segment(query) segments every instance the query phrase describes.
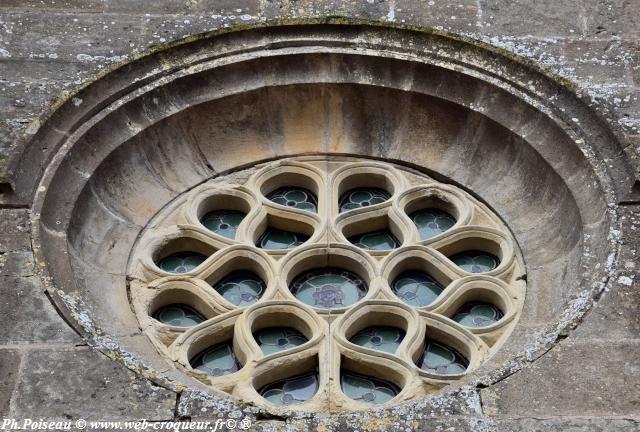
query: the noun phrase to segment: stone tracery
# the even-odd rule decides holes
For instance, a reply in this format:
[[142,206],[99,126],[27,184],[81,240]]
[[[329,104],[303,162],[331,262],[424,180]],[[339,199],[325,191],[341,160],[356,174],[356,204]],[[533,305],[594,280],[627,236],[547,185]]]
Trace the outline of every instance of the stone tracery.
[[[412,398],[432,392],[474,369],[495,352],[509,334],[523,305],[525,284],[514,277],[524,269],[515,244],[503,223],[478,201],[456,188],[400,166],[343,157],[313,156],[272,162],[249,171],[242,182],[216,178],[181,196],[159,214],[154,226],[146,229],[136,247],[130,271],[132,299],[138,318],[154,344],[186,373],[242,399],[258,404],[291,405],[308,410],[323,410],[330,406],[348,410]],[[192,209],[213,206],[217,214],[225,214],[224,198],[241,193],[253,197],[246,215],[232,218],[237,224],[210,223],[212,211],[201,219]],[[349,170],[360,174],[368,169],[383,170],[391,191],[353,188],[341,193],[342,184],[350,182]],[[265,232],[302,231],[305,241],[265,245]],[[398,240],[380,248],[352,241],[371,232]],[[161,305],[155,299],[178,284],[192,297],[164,296]],[[347,199],[369,198],[370,205],[343,207]],[[306,185],[315,184],[314,192],[295,183],[302,176],[308,176]],[[209,314],[199,311],[196,303],[209,305]],[[439,200],[424,200],[434,194]],[[425,202],[440,203],[425,208]],[[424,224],[417,216],[430,218]]]

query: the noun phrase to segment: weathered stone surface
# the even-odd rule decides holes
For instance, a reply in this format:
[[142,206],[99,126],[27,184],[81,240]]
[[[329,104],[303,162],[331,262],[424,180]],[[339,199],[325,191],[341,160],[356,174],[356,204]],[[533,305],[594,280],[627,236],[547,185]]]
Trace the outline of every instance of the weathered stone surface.
[[[6,160],[9,156],[10,152],[20,141],[19,137],[23,134],[29,134],[36,131],[31,127],[33,122],[38,116],[62,91],[61,85],[45,82],[23,81],[12,78],[8,69],[6,78],[0,77],[0,105],[2,109],[0,113],[0,161]],[[0,69],[4,69],[7,62],[0,62]],[[4,171],[4,162],[0,166],[0,176]]]
[[47,58],[52,60],[89,62],[104,59],[116,57],[128,53],[139,44],[141,32],[141,23],[138,17],[126,15],[106,15],[86,13],[75,15],[52,10],[45,14],[37,12],[7,13],[4,18],[4,27],[10,30],[8,54],[12,58]]
[[[333,16],[436,27],[495,44],[569,80],[597,99],[591,107],[611,109],[614,126],[624,127],[630,138],[624,152],[640,174],[640,143],[638,89],[640,85],[638,1],[621,0],[576,2],[538,1],[465,1],[369,0],[360,2],[319,0],[199,0],[142,2],[133,0],[1,0],[0,5],[0,178],[10,151],[24,144],[18,135],[36,130],[29,124],[55,100],[90,79],[106,67],[136,53],[156,50],[156,45],[226,26],[279,18]],[[638,425],[638,335],[640,330],[638,286],[639,270],[637,206],[622,215],[637,222],[626,224],[619,239],[624,243],[610,290],[565,342],[526,369],[483,391],[484,413],[499,412],[508,416],[435,418],[406,426],[415,430],[530,431],[637,431]],[[32,388],[13,403],[24,411],[55,417],[71,410],[77,416],[102,416],[115,404],[130,405],[135,416],[172,417],[169,403],[145,400],[149,384],[129,379],[130,372],[98,355],[98,379],[91,370],[96,365],[86,352],[57,352],[54,347],[33,352],[27,343],[79,341],[49,304],[36,277],[20,277],[0,277],[0,311],[4,318],[0,343],[24,345],[38,372],[26,376],[18,392]],[[7,255],[0,274],[33,275],[28,231],[13,227],[23,226],[28,210],[4,209],[0,211],[0,251]],[[21,353],[12,347],[0,349],[0,413],[8,403]],[[295,424],[263,419],[255,427],[259,430],[295,429]],[[132,382],[143,385],[146,390],[136,391],[128,384]],[[49,393],[38,394],[40,384],[47,383]],[[87,359],[69,360],[73,355],[87,355]],[[352,424],[339,425],[345,430],[352,430]],[[366,426],[375,431],[375,422]],[[89,391],[99,392],[94,399]]]
[[640,347],[640,340],[618,341],[581,341],[565,340],[527,368],[488,388],[481,390],[481,396],[484,413],[492,415],[530,416],[604,416],[608,415],[625,416],[638,416],[640,412],[640,359],[637,354]]
[[535,36],[542,37],[575,36],[607,38],[613,36],[627,36],[632,40],[639,30],[638,22],[631,22],[633,14],[634,2],[622,0],[607,1],[589,0],[575,3],[570,5],[549,0],[540,1],[533,3],[522,0],[516,1],[502,0],[500,1],[481,1],[482,9],[482,17],[485,24],[484,28],[487,33],[494,34],[507,34],[515,36]]
[[152,14],[168,14],[207,13],[213,11],[220,12],[237,12],[239,8],[246,10],[257,9],[260,2],[256,0],[235,1],[231,0],[195,0],[183,1],[163,0],[143,5],[139,2],[134,0],[119,0],[115,1],[93,0],[4,0],[0,5],[0,9],[36,12],[45,8],[55,11],[70,12],[70,11],[87,13],[88,12],[129,13],[141,14],[145,13]]
[[633,60],[630,66],[630,70],[631,78],[633,83],[636,87],[640,87],[640,56],[636,56]]
[[47,342],[68,342],[79,343],[81,340],[61,318],[56,312],[45,294],[38,278],[34,277],[0,277],[0,315],[4,317],[3,322],[3,330],[0,334],[0,344],[17,344]]
[[15,209],[0,209],[0,253],[11,251],[31,251],[30,225],[29,214],[27,210]]
[[30,223],[29,218],[29,211],[24,209],[0,209],[0,236],[12,235],[16,235],[20,234],[27,235],[29,234],[29,227]]
[[0,349],[0,417],[6,417],[9,410],[9,404],[18,376],[20,365],[20,355],[18,351],[6,349]]
[[257,12],[260,2],[259,0],[195,0],[183,2],[170,0],[161,0],[145,5],[143,9],[137,0],[123,0],[115,2],[104,2],[104,12],[121,13],[134,13],[157,14],[167,15],[174,14],[178,15],[195,14],[203,14],[210,15],[214,13],[221,14],[234,14],[253,13]]
[[[450,432],[568,432],[636,432],[640,425],[640,420],[635,419],[594,417],[572,418],[535,418],[495,419],[488,416],[479,418],[463,417],[454,417],[448,418],[438,417],[419,420],[404,419],[393,425],[386,424],[375,419],[369,419],[358,424],[347,422],[327,423],[317,422],[317,431],[332,430],[346,431],[362,429],[368,431],[404,431],[427,432],[439,431]],[[253,431],[284,431],[297,430],[303,424],[299,421],[290,421],[259,420],[253,423]]]
[[625,151],[628,160],[632,163],[634,167],[637,181],[640,181],[640,135],[626,135],[626,144]]
[[32,276],[34,273],[34,263],[32,251],[13,251],[11,252],[0,252],[0,276],[16,276],[21,277]]
[[[2,24],[8,31],[4,42],[5,59],[29,58],[51,65],[73,62],[78,64],[79,71],[70,73],[45,72],[39,75],[44,79],[54,80],[70,89],[89,77],[81,71],[97,71],[125,56],[153,45],[228,26],[251,23],[265,19],[324,17],[347,17],[432,27],[466,34],[481,40],[486,34],[490,42],[548,66],[562,75],[579,81],[586,90],[593,89],[593,83],[606,80],[620,86],[619,74],[612,74],[611,69],[622,71],[623,64],[637,65],[637,56],[627,56],[635,50],[624,47],[633,42],[638,26],[627,18],[632,2],[619,0],[610,4],[593,0],[573,5],[555,3],[497,2],[390,1],[374,0],[356,3],[343,1],[294,1],[246,0],[234,2],[202,1],[175,2],[167,0],[148,5],[130,1],[34,1],[18,2],[11,0],[0,5],[8,15]],[[587,69],[577,70],[569,55],[559,54],[566,40],[570,44],[604,44],[602,55],[580,59]],[[38,95],[48,95],[49,101],[60,95],[60,88],[39,89]],[[14,116],[8,118],[7,129],[17,131],[21,129]],[[6,153],[14,146],[13,139],[7,138],[0,143]],[[19,118],[30,121],[39,109],[35,108]],[[50,14],[52,22],[38,20],[38,13]],[[602,56],[614,59],[606,64],[597,64]],[[117,27],[130,18],[132,28]],[[133,31],[138,24],[132,20],[138,20],[142,27]],[[580,40],[582,36],[588,36],[590,41]],[[25,49],[14,52],[21,44]],[[33,51],[33,46],[46,49]],[[95,12],[109,12],[102,16]]]
[[608,432],[636,432],[640,426],[640,420],[628,418],[585,417],[579,418],[551,418],[525,418],[493,421],[493,430],[504,432],[585,432],[589,431]]
[[[613,85],[626,83],[628,74],[628,63],[637,52],[637,47],[623,41],[613,41],[605,39],[571,39],[563,41],[563,66],[569,68],[573,68],[576,76],[598,85],[606,84]],[[603,67],[607,68],[608,74],[601,73]]]
[[[57,86],[61,91],[66,88],[71,88],[82,73],[87,71],[87,63],[75,60],[71,61],[66,61],[43,58],[31,58],[5,57],[0,59],[0,66],[6,73],[6,80],[4,88],[5,94],[8,95],[10,90],[19,91],[21,87],[36,86],[42,93],[47,94],[47,86]],[[18,104],[25,107],[42,98],[42,94],[31,94],[29,98],[21,100]]]
[[13,10],[17,9],[30,10],[36,10],[44,8],[51,9],[58,9],[67,10],[71,9],[84,12],[93,11],[104,11],[104,2],[101,0],[24,0],[4,0],[0,5],[0,10],[4,9],[4,8]]
[[572,336],[578,339],[592,339],[616,341],[620,340],[633,339],[640,342],[640,315],[637,310],[640,303],[640,283],[637,278],[640,271],[640,217],[638,213],[639,206],[630,206],[622,208],[621,217],[623,222],[622,231],[619,235],[623,235],[620,255],[618,259],[616,271],[612,279],[612,284],[608,292],[604,293],[602,297]]
[[[409,420],[408,426],[413,423],[417,424],[428,418],[457,417],[471,416],[481,414],[480,397],[479,391],[474,388],[470,390],[457,392],[451,395],[434,398],[412,407],[406,405],[396,407],[391,413],[383,411],[376,413],[375,419],[382,424],[390,425],[397,421],[398,416]],[[186,390],[181,395],[179,402],[176,408],[176,412],[179,417],[197,419],[212,419],[230,416],[236,418],[260,419],[264,417],[264,412],[250,405],[244,406],[242,411],[238,410],[231,400],[216,398],[201,392]],[[348,413],[343,416],[341,421],[348,423],[360,421],[358,414]]]
[[[261,15],[270,18],[304,16],[314,15],[319,16],[352,17],[363,19],[369,19],[379,21],[400,21],[399,15],[403,10],[404,5],[384,0],[374,0],[366,3],[360,2],[353,2],[346,0],[336,0],[328,2],[321,2],[305,0],[299,1],[276,1],[264,0],[260,2],[261,4]],[[424,7],[430,7],[424,4]]]
[[632,0],[612,0],[610,1],[589,1],[584,5],[586,12],[583,27],[585,30],[585,36],[608,37],[614,38],[619,37],[633,40],[637,40],[640,30],[640,24],[634,15],[634,11],[637,11],[637,3]]
[[[572,14],[568,14],[565,6],[551,0],[546,0],[533,3],[524,1],[515,1],[503,0],[501,1],[481,1],[482,7],[482,16],[484,23],[484,31],[490,34],[495,34],[519,36],[557,37],[578,35],[583,34],[579,18],[586,16],[589,5],[581,5],[576,7]],[[521,24],[525,19],[527,23],[526,27]],[[588,3],[596,3],[593,0]]]
[[88,348],[81,348],[67,351],[43,350],[29,352],[24,359],[25,365],[10,415],[15,418],[29,417],[55,419],[119,420],[144,418],[150,420],[165,420],[173,418],[176,397],[175,393],[153,385],[148,381],[140,378],[123,366]]

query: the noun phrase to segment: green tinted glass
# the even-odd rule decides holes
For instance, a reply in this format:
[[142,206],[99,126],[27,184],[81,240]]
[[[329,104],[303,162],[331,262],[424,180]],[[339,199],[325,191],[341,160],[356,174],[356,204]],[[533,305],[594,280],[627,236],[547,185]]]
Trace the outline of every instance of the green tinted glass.
[[392,284],[392,289],[398,297],[408,304],[417,307],[422,307],[431,304],[445,288],[429,275],[425,273],[417,271],[403,272]]
[[369,376],[357,374],[349,371],[341,371],[341,387],[345,395],[352,399],[371,404],[381,404],[390,401],[401,391],[396,385],[388,381]]
[[456,222],[455,218],[449,214],[443,211],[435,209],[426,209],[415,212],[410,216],[414,223],[418,229],[421,239],[424,240],[428,239],[444,232],[454,226]]
[[316,213],[317,211],[317,198],[315,194],[307,189],[294,187],[284,187],[276,190],[267,195],[267,198],[276,203],[285,206],[304,210]]
[[239,370],[242,367],[234,354],[231,341],[216,345],[205,350],[196,355],[190,362],[191,365],[194,369],[202,371],[212,376],[221,376],[230,374]]
[[267,355],[286,350],[299,346],[307,342],[308,340],[303,334],[292,328],[286,327],[271,327],[267,328],[261,329],[254,333],[254,337],[258,343],[263,353]]
[[391,353],[395,353],[405,335],[405,331],[399,328],[387,326],[373,326],[364,329],[354,335],[350,340],[354,344],[376,350]]
[[259,277],[251,272],[241,271],[237,271],[228,275],[215,285],[214,289],[228,301],[233,304],[239,306],[247,306],[255,303],[263,295],[266,288],[265,282]]
[[418,367],[429,372],[440,375],[450,375],[461,374],[465,372],[469,364],[467,359],[451,347],[441,343],[430,340],[425,341],[425,349],[421,357],[417,363]]
[[271,228],[268,228],[259,239],[257,243],[257,246],[264,249],[289,249],[294,248],[302,244],[308,240],[309,236],[303,234]]
[[245,213],[237,211],[225,210],[220,210],[205,214],[201,220],[201,223],[207,228],[213,232],[231,239],[235,239],[238,227],[246,215]]
[[192,271],[206,260],[206,256],[193,252],[183,252],[174,254],[161,259],[158,263],[158,267],[165,271],[173,273],[186,273]]
[[389,193],[382,189],[378,188],[355,188],[344,193],[339,200],[339,210],[341,213],[347,211],[359,208],[367,207],[385,202],[392,196]]
[[311,399],[317,392],[319,385],[317,372],[312,372],[306,374],[277,381],[265,386],[258,391],[261,396],[270,402],[277,405],[287,405],[300,403]]
[[489,326],[499,321],[504,316],[502,311],[495,306],[487,303],[477,302],[472,302],[464,305],[455,313],[452,319],[462,325],[473,328],[479,328]]
[[475,251],[466,251],[449,257],[451,261],[458,265],[463,270],[472,273],[479,273],[488,272],[498,267],[500,260],[494,255],[481,251]]
[[198,324],[204,321],[205,317],[197,311],[189,306],[184,304],[171,304],[158,309],[152,316],[161,323],[178,327],[190,327]]
[[389,230],[380,230],[349,237],[348,240],[355,245],[363,249],[372,250],[385,250],[394,249],[400,246],[400,243],[394,235]]

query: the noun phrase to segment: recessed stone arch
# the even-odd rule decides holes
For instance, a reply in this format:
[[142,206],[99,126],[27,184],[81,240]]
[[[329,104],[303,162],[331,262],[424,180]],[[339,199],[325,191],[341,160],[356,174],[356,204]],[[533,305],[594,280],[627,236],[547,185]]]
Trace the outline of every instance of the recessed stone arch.
[[[476,378],[486,383],[500,378],[506,361],[516,365],[524,353],[533,358],[552,344],[557,333],[584,312],[601,291],[618,247],[608,234],[618,225],[614,204],[630,191],[630,169],[619,158],[612,169],[601,162],[620,151],[615,135],[568,88],[525,63],[492,49],[444,34],[365,26],[300,25],[256,29],[213,35],[142,58],[105,76],[76,94],[81,104],[66,103],[52,114],[11,169],[13,193],[2,198],[10,204],[34,202],[34,211],[41,216],[33,231],[45,277],[56,303],[88,337],[95,337],[99,328],[116,344],[102,349],[130,353],[138,369],[171,387],[180,379],[169,372],[163,376],[150,372],[164,369],[144,337],[127,333],[137,325],[132,314],[118,322],[109,321],[113,311],[127,310],[126,270],[128,254],[139,233],[176,196],[211,178],[285,156],[332,153],[388,160],[425,172],[470,191],[496,212],[511,229],[522,250],[528,269],[527,282],[547,291],[527,300],[524,313],[531,325],[512,346],[508,344]],[[583,268],[598,269],[584,275]]]

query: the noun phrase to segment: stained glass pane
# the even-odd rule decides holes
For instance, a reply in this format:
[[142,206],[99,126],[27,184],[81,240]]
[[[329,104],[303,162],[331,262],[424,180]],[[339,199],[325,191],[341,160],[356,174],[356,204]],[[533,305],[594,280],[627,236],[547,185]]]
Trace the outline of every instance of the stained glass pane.
[[349,306],[355,303],[365,296],[367,289],[366,283],[356,275],[348,271],[337,268],[324,268],[309,271],[301,274],[291,283],[290,288],[293,294],[301,301],[306,304],[321,308],[325,308],[329,309]]
[[197,311],[189,306],[184,304],[171,304],[160,308],[153,314],[153,318],[164,324],[180,327],[190,327],[198,324],[204,321],[205,317]]
[[487,303],[475,302],[464,304],[455,314],[452,319],[464,326],[475,328],[479,328],[489,326],[497,322],[504,316],[502,311],[495,306]]
[[231,239],[235,239],[237,230],[238,227],[246,215],[245,213],[237,211],[227,210],[218,210],[220,211],[215,211],[205,214],[201,220],[201,223],[207,228],[213,232]]
[[453,348],[444,344],[430,340],[425,341],[425,349],[417,364],[421,369],[435,374],[444,375],[451,375],[460,374],[465,372],[469,364],[468,360]]
[[409,271],[401,274],[392,284],[392,289],[401,300],[410,305],[417,307],[422,307],[431,304],[439,295],[443,291],[444,287],[438,283],[435,279],[425,273],[417,271]]
[[455,218],[450,214],[440,210],[434,209],[425,209],[415,212],[410,216],[414,223],[418,229],[421,239],[425,240],[444,232],[454,226],[456,222]]
[[387,326],[373,326],[362,330],[353,336],[350,340],[354,344],[372,349],[390,353],[395,353],[405,335],[405,331],[399,328]]
[[301,209],[315,213],[317,212],[317,198],[314,193],[304,188],[290,187],[284,187],[276,190],[267,195],[267,198],[276,203],[282,205],[289,207]]
[[308,240],[309,236],[303,234],[271,228],[268,228],[259,239],[257,243],[257,246],[264,249],[289,249],[294,248],[302,244]]
[[490,271],[496,268],[500,264],[500,260],[494,255],[481,251],[475,251],[471,250],[460,253],[450,257],[450,260],[460,267],[463,270],[472,273],[481,273]]
[[183,252],[174,254],[161,259],[158,263],[158,267],[165,271],[173,273],[185,273],[193,270],[207,259],[205,256],[195,252]]
[[342,212],[358,208],[366,207],[387,201],[391,196],[389,193],[382,189],[378,188],[355,188],[344,193],[339,200],[339,211]]
[[395,397],[400,391],[399,387],[388,381],[369,376],[357,374],[352,372],[343,370],[341,373],[341,387],[346,396],[350,398],[364,403],[379,404],[387,402]]
[[263,353],[267,355],[277,352],[284,351],[303,344],[309,340],[301,332],[289,327],[271,327],[262,329],[261,329],[254,333],[254,337],[258,343]]
[[319,386],[318,379],[318,375],[315,371],[306,374],[277,381],[265,386],[258,391],[260,395],[270,402],[279,405],[285,405],[301,403],[310,399],[315,395]]
[[350,237],[348,240],[355,245],[363,249],[372,250],[387,250],[396,248],[400,246],[400,243],[394,235],[389,230],[382,230],[362,234]]
[[251,272],[241,271],[237,271],[228,275],[215,285],[214,289],[227,300],[231,303],[238,306],[247,306],[255,303],[263,295],[266,288],[265,282],[259,277]]
[[212,376],[221,376],[230,374],[236,372],[242,367],[234,354],[231,341],[228,341],[208,348],[198,354],[190,360],[190,364],[194,369],[202,371]]

